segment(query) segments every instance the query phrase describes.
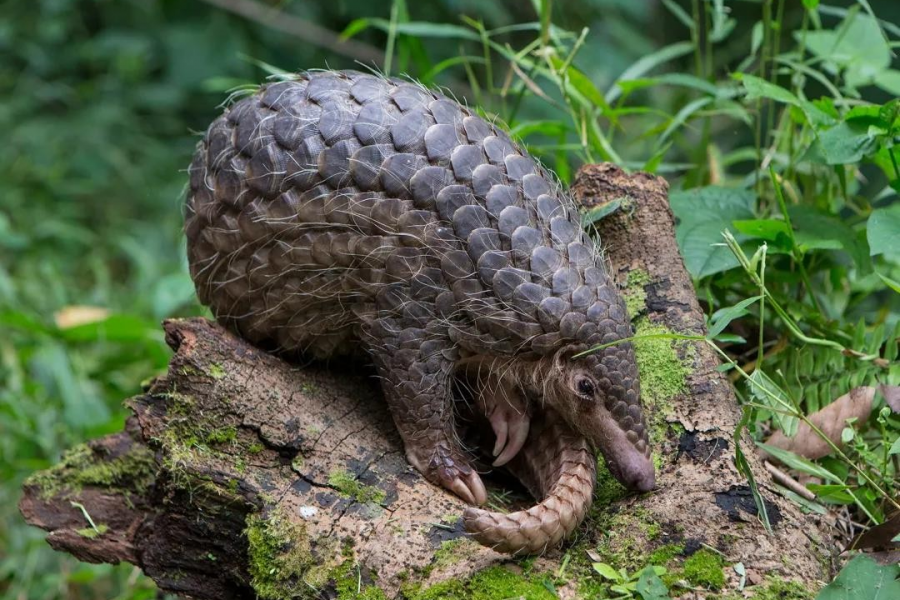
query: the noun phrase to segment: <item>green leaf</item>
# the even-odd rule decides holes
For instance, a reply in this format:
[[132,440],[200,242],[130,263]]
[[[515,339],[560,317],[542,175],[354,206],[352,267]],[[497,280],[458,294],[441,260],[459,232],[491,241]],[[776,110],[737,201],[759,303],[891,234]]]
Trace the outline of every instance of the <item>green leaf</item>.
[[[608,104],[602,93],[593,83],[590,78],[572,65],[569,64],[565,72],[565,76],[571,86],[589,102],[593,105],[600,108],[606,113],[612,112]],[[560,70],[563,66],[565,61],[559,57],[554,55],[550,57],[555,69]]]
[[734,228],[739,232],[754,238],[758,238],[777,243],[781,246],[789,249],[791,246],[790,240],[791,232],[786,222],[782,220],[774,219],[755,219],[751,220],[738,220],[733,222]]
[[845,565],[835,580],[833,581],[820,592],[815,600],[893,600],[900,597],[900,565],[895,564],[882,566],[867,556],[861,554],[855,557]]
[[646,567],[641,572],[636,587],[636,591],[642,600],[669,600],[668,589],[657,574],[653,567]]
[[878,151],[878,132],[873,132],[867,124],[850,121],[845,121],[819,133],[817,143],[826,164],[833,165],[856,163]]
[[751,375],[749,379],[751,395],[759,402],[773,409],[773,419],[786,436],[791,437],[796,433],[799,423],[798,418],[783,412],[793,409],[792,403],[784,391],[762,371],[757,369]]
[[792,452],[777,447],[762,443],[757,443],[758,446],[787,466],[808,475],[841,484],[841,479],[832,472],[817,464]]
[[835,120],[832,116],[822,110],[814,103],[801,99],[785,88],[755,76],[743,73],[735,73],[734,78],[742,82],[747,92],[746,101],[752,101],[762,97],[800,108],[811,125],[817,128],[823,126],[834,124]]
[[712,103],[715,99],[708,97],[701,97],[690,102],[680,109],[659,138],[660,141],[665,142],[671,134],[688,121],[693,114]]
[[[424,22],[403,22],[392,25],[396,32],[414,37],[445,38],[466,39],[480,42],[481,38],[478,33],[468,28],[452,24]],[[392,27],[390,20],[378,18],[364,18],[354,20],[343,30],[341,37],[346,39],[360,32],[369,27],[373,27],[386,32],[390,31]]]
[[583,214],[582,219],[582,225],[583,227],[597,222],[620,209],[623,203],[628,198],[618,198],[613,200],[592,208]]
[[807,488],[815,494],[819,500],[826,502],[837,504],[852,504],[854,501],[852,495],[846,492],[850,489],[847,485],[841,484],[807,484]]
[[[699,278],[736,267],[739,263],[730,250],[722,245],[722,232],[732,227],[733,221],[752,219],[755,195],[751,190],[710,186],[672,193],[670,197],[670,205],[677,219],[676,237],[687,267],[694,277]],[[743,236],[738,240],[747,239]]]
[[898,293],[900,293],[900,281],[897,281],[879,273],[876,273],[878,276],[889,288]]
[[617,78],[616,82],[606,94],[607,102],[613,102],[620,95],[621,91],[617,84],[619,80],[627,81],[639,78],[656,67],[667,62],[681,57],[693,52],[694,46],[691,42],[684,41],[667,46],[643,57],[634,63],[629,67]]
[[816,9],[818,7],[819,3],[820,0],[802,0],[804,7],[811,11]]
[[617,570],[605,563],[594,562],[592,566],[594,570],[607,580],[614,581],[620,581],[623,579]]
[[827,63],[837,66],[844,71],[844,79],[850,87],[857,87],[873,83],[876,76],[890,66],[891,58],[891,51],[883,36],[877,21],[869,16],[856,13],[850,15],[836,30],[808,31],[804,34],[798,31],[794,34],[799,39],[803,34],[806,46],[810,52]]
[[790,91],[782,87],[755,76],[747,74],[738,73],[734,76],[741,81],[747,91],[747,100],[754,100],[761,97],[768,98],[783,103],[798,106],[800,105],[800,99]]
[[732,87],[719,87],[712,83],[704,79],[689,74],[681,73],[670,73],[651,78],[645,78],[619,82],[621,87],[629,86],[629,89],[637,89],[655,86],[656,85],[669,85],[698,90],[715,97],[727,97],[735,95]]
[[890,258],[900,256],[900,204],[895,203],[887,207],[874,210],[869,218],[867,228],[867,237],[871,255],[883,254]]
[[708,337],[715,338],[735,319],[748,314],[747,308],[760,299],[760,296],[755,296],[743,300],[735,305],[727,308],[720,309],[713,314],[710,320],[710,327]]
[[872,267],[869,248],[865,240],[844,222],[832,216],[807,206],[791,206],[788,210],[791,222],[795,229],[794,238],[799,249],[804,253],[813,250],[832,250],[841,249],[849,254],[862,275],[866,275],[872,272]]
[[900,437],[898,437],[894,442],[891,447],[888,454],[892,455],[896,454],[900,454]]
[[874,84],[886,91],[894,95],[900,96],[900,71],[889,69],[877,73],[874,78]]

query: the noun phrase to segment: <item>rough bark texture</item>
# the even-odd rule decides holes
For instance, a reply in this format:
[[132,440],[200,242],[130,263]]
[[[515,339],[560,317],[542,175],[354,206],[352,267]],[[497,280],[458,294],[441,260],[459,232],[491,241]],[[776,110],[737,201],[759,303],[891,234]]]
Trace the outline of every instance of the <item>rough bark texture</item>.
[[[463,598],[471,586],[497,585],[497,597],[544,597],[543,579],[553,580],[561,598],[589,596],[593,588],[590,562],[596,559],[633,570],[648,563],[667,564],[683,585],[672,587],[684,597],[705,598],[737,588],[739,579],[729,564],[744,563],[748,586],[745,596],[766,585],[765,575],[799,580],[808,586],[827,577],[820,525],[768,489],[769,478],[756,460],[749,439],[743,443],[765,498],[775,535],[768,535],[756,516],[756,508],[745,478],[734,467],[733,433],[741,414],[728,381],[718,371],[714,351],[700,343],[676,343],[659,337],[636,343],[658,470],[658,490],[631,498],[609,477],[600,477],[595,507],[574,540],[560,552],[551,552],[530,565],[526,572],[483,570],[511,559],[464,538],[461,501],[426,482],[407,464],[388,412],[368,371],[346,364],[294,366],[256,349],[203,319],[169,321],[164,326],[174,353],[168,373],[127,403],[134,413],[124,431],[76,449],[53,470],[38,473],[28,483],[20,507],[27,521],[49,531],[48,541],[55,548],[90,562],[132,562],[144,569],[163,589],[197,598],[356,597]],[[643,174],[628,175],[612,165],[591,165],[581,171],[572,191],[586,208],[621,199],[623,208],[598,223],[613,269],[627,299],[638,335],[667,331],[703,334],[705,322],[677,249],[664,180]],[[98,527],[88,526],[80,502]]]

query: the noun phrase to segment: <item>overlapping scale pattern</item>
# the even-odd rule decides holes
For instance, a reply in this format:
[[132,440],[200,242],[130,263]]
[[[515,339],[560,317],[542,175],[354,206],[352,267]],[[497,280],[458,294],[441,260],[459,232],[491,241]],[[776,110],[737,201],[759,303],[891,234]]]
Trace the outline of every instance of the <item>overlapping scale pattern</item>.
[[[621,338],[624,320],[615,318],[616,297],[597,291],[608,282],[601,259],[580,228],[575,210],[549,174],[510,140],[506,133],[457,103],[414,84],[354,72],[319,72],[268,85],[233,106],[210,127],[192,165],[187,227],[192,271],[201,299],[212,307],[219,318],[255,342],[269,341],[286,350],[302,349],[326,356],[346,347],[362,314],[375,314],[374,296],[385,283],[411,280],[425,268],[434,269],[424,299],[445,295],[443,304],[457,322],[455,333],[461,345],[500,353],[549,352],[565,341],[559,329],[563,314],[591,312],[594,321]],[[566,331],[585,343],[588,331]]]
[[463,516],[465,527],[478,541],[501,552],[516,554],[539,554],[557,546],[570,535],[586,516],[591,506],[596,476],[596,458],[582,437],[575,435],[556,414],[548,414],[545,418],[535,422],[526,445],[508,466],[541,502],[525,510],[503,513],[476,508],[467,508]]
[[[388,400],[412,461],[445,485],[466,468],[454,440],[446,383],[461,352],[536,358],[568,348],[574,352],[631,336],[626,310],[609,278],[603,258],[581,228],[578,212],[557,182],[501,129],[456,102],[416,84],[355,72],[304,72],[289,80],[268,84],[232,105],[207,131],[191,163],[186,223],[190,269],[200,298],[223,323],[256,344],[322,357],[368,349],[390,392]],[[641,452],[649,452],[639,405],[636,366],[631,345],[621,343],[589,358],[607,397],[607,406]],[[431,448],[421,456],[411,457],[411,445]]]

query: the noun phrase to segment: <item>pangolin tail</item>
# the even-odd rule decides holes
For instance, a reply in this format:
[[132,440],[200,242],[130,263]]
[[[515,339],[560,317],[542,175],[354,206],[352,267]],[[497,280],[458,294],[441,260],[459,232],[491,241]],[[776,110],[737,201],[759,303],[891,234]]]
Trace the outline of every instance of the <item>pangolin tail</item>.
[[465,528],[477,541],[498,551],[513,554],[539,554],[556,546],[569,536],[585,517],[591,505],[596,476],[596,459],[584,438],[571,430],[557,414],[548,410],[539,423],[534,423],[525,446],[507,467],[542,501],[528,509],[507,514],[471,507],[466,510],[463,517]]

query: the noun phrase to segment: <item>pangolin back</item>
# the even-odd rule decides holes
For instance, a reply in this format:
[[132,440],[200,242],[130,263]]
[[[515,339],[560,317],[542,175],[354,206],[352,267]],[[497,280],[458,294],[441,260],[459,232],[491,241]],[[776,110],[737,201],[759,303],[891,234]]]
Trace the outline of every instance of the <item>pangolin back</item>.
[[627,320],[596,251],[581,229],[576,211],[553,177],[497,127],[456,102],[416,84],[359,72],[305,72],[290,80],[269,84],[231,106],[208,130],[192,162],[186,226],[190,267],[201,300],[210,306],[220,321],[252,341],[324,356],[352,349],[361,324],[377,310],[378,293],[394,283],[408,286],[413,300],[404,310],[414,314],[419,303],[435,304],[438,314],[452,323],[452,332],[461,347],[488,354],[545,353],[557,349],[565,340],[594,341],[598,330],[622,339],[629,335]]

